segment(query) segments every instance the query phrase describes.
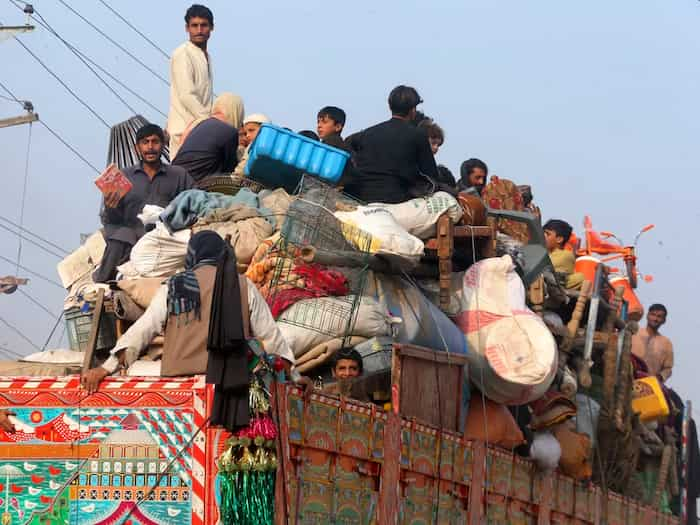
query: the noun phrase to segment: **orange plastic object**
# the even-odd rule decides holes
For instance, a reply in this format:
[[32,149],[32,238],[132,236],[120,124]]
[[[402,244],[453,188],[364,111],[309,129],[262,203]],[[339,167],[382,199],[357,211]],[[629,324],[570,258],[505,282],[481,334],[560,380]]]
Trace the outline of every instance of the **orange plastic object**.
[[609,280],[610,284],[613,289],[622,286],[624,289],[623,299],[628,302],[628,320],[639,321],[642,319],[644,312],[644,308],[633,289],[627,277],[621,276],[616,276]]
[[640,421],[650,421],[660,419],[669,415],[670,411],[661,387],[659,380],[655,377],[646,377],[634,381],[632,397],[632,407],[633,411],[640,414]]
[[583,256],[577,258],[575,262],[575,272],[580,273],[584,275],[584,279],[589,281],[593,283],[595,279],[595,275],[596,269],[600,261],[596,258],[592,256]]

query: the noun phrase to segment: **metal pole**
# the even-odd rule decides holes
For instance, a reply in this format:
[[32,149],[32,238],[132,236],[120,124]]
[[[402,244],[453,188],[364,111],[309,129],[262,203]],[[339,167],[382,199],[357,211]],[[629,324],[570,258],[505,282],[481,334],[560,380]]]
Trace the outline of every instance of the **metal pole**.
[[686,525],[688,522],[687,509],[688,487],[688,465],[689,445],[688,441],[689,435],[689,427],[692,411],[692,402],[687,400],[683,411],[682,432],[682,447],[681,452],[682,456],[682,475],[681,498],[681,525]]

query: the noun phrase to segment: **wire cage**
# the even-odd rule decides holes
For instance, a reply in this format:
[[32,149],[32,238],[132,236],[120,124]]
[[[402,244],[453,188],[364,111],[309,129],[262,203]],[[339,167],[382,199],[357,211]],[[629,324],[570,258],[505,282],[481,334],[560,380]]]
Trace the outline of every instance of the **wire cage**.
[[359,204],[322,181],[305,174],[298,187],[295,200],[291,205],[283,222],[277,247],[278,257],[268,292],[267,299],[279,322],[293,325],[337,338],[348,339],[352,334],[365,284],[372,240],[371,235],[355,227],[340,221],[334,216],[334,211],[353,209]]

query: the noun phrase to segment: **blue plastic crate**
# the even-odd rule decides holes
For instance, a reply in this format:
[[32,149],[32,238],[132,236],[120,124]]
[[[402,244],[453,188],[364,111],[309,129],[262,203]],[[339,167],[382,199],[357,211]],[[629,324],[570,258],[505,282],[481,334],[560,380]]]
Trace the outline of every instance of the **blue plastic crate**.
[[310,174],[332,184],[338,183],[350,155],[344,151],[270,124],[262,124],[257,136],[250,148],[248,161],[245,170],[245,175],[269,188],[281,187],[292,193],[297,187],[303,174]]

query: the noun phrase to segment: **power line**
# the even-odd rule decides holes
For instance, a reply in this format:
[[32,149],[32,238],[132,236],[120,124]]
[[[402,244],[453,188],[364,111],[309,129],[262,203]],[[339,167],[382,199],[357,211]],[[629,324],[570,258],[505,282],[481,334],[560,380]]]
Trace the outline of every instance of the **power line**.
[[35,241],[30,238],[23,236],[21,232],[17,232],[6,226],[0,223],[0,228],[1,228],[17,236],[20,240],[24,240],[37,247],[41,249],[47,253],[61,259],[65,257],[52,251]]
[[169,86],[169,82],[146,64],[117,42],[102,30],[96,26],[85,17],[63,0],[57,0],[68,9],[91,27],[106,39],[131,58],[164,83]]
[[17,290],[34,304],[48,314],[53,318],[56,317],[55,313],[50,310],[42,303],[37,300],[25,291],[20,287],[18,287]]
[[81,160],[99,175],[102,172],[97,168],[91,163],[72,146],[65,140],[55,131],[48,126],[44,121],[40,119],[39,122],[41,124],[56,138],[66,147],[71,151]]
[[[56,321],[49,335],[42,348],[42,351],[44,351],[48,345],[52,338],[60,322],[63,317],[65,312],[63,310],[56,319]],[[59,342],[59,348],[60,346],[63,338],[63,336]]]
[[[30,121],[28,139],[25,162],[24,178],[20,212],[20,228],[22,228],[24,218],[29,172],[29,165],[31,148],[32,130],[32,124]],[[16,273],[19,274],[19,265],[21,261],[22,247],[22,236],[19,236],[18,241],[17,264],[17,268]]]
[[91,106],[80,97],[50,68],[27,46],[18,38],[14,37],[15,40],[50,74],[83,106],[104,125],[108,128],[111,127],[104,118],[99,115]]
[[[90,69],[93,73],[133,114],[139,113],[129,105],[93,68],[96,68],[131,94],[142,102],[161,115],[167,118],[166,114],[140,95],[117,77],[111,73],[90,57],[60,35],[36,9],[34,14],[39,18],[34,18],[39,25],[43,27],[63,43],[76,57],[82,61],[84,65]],[[19,9],[23,10],[15,0],[8,0]]]
[[163,55],[166,59],[170,58],[168,53],[167,53],[144,34],[133,25],[125,18],[113,8],[103,0],[99,0],[104,6],[114,14],[128,26],[145,40],[153,47]]
[[[64,290],[63,285],[52,279],[43,275],[33,271],[19,264],[19,268],[28,273],[35,276]],[[0,254],[0,259],[12,265],[16,263],[15,262],[1,255]]]
[[23,232],[27,233],[30,235],[52,247],[62,252],[66,255],[70,253],[69,251],[58,245],[44,238],[22,226],[5,217],[0,214],[0,220],[4,221],[15,227],[19,228]]
[[21,331],[2,317],[0,317],[0,321],[32,346],[38,350],[40,350],[39,346],[34,343]]
[[0,346],[0,351],[2,351],[6,355],[11,357],[22,358],[26,356],[13,350],[4,346]]
[[6,85],[1,82],[0,83],[0,87],[12,97],[11,99],[7,99],[14,101],[23,106],[25,106],[24,105],[23,101],[19,100],[9,89]]

